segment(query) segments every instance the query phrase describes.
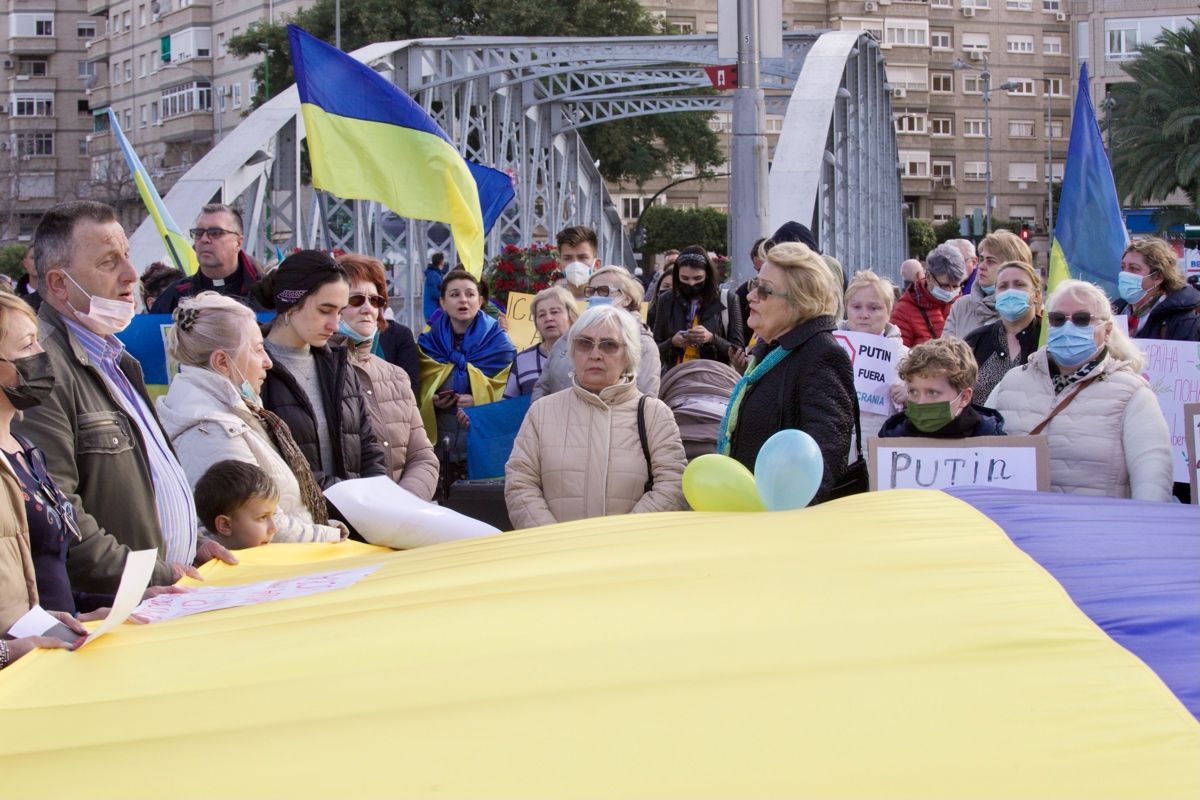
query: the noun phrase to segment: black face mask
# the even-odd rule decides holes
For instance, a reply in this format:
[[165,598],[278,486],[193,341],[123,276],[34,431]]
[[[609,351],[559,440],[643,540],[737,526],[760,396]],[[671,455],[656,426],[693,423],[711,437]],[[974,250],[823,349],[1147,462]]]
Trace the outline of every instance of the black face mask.
[[688,300],[693,300],[699,298],[702,294],[705,287],[705,283],[695,284],[689,284],[680,282],[675,289],[676,293],[681,297]]
[[39,405],[51,394],[56,384],[49,355],[45,352],[14,360],[2,359],[13,365],[18,375],[19,381],[16,387],[0,387],[14,408],[18,410],[26,410]]

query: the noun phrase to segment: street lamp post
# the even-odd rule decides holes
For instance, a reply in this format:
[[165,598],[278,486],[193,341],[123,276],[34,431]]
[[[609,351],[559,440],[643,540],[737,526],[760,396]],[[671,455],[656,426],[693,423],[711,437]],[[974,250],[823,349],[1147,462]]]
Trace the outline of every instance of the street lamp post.
[[[979,71],[983,83],[982,95],[985,117],[985,225],[986,233],[991,234],[992,214],[992,168],[990,156],[991,130],[990,122],[991,74],[987,54],[983,52],[982,57],[983,65],[981,69],[973,67],[959,59],[953,63],[952,68],[956,70],[970,70]],[[1018,87],[1016,83],[1007,82],[995,88],[1004,92]]]
[[1046,181],[1047,187],[1047,225],[1048,241],[1053,245],[1054,233],[1053,190],[1053,162],[1051,128],[1052,124],[1052,105],[1051,80],[1047,78],[1044,82],[1046,101],[1046,115],[1045,134],[1047,141]]

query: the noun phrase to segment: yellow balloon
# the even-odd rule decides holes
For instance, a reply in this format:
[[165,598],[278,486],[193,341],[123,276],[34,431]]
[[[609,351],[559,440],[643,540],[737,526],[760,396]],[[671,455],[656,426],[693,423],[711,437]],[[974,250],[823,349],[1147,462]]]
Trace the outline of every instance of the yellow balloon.
[[692,461],[685,470],[682,482],[685,497],[693,509],[699,511],[730,512],[750,512],[766,510],[758,492],[753,474],[739,462],[727,456],[715,454],[705,454]]

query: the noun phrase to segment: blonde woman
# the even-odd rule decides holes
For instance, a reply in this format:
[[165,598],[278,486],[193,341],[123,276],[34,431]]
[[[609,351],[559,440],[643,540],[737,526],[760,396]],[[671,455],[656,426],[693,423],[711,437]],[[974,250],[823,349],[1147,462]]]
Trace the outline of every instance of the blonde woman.
[[954,336],[965,339],[976,328],[996,321],[999,316],[996,307],[996,283],[1000,266],[1011,261],[1033,265],[1033,257],[1030,248],[1019,236],[1008,230],[996,230],[982,239],[978,248],[979,255],[975,278],[970,292],[953,304],[942,331],[942,336]]
[[1047,345],[1032,354],[1026,365],[1008,372],[985,403],[1003,414],[1009,435],[1044,434],[1049,438],[1051,487],[1053,491],[1166,502],[1172,495],[1172,458],[1169,431],[1155,395],[1140,373],[1144,359],[1128,337],[1114,326],[1109,300],[1097,286],[1083,281],[1069,280],[1061,282],[1047,300],[1045,317],[1049,328]]
[[987,397],[1008,371],[1027,362],[1031,354],[1038,348],[1042,324],[1042,293],[1040,277],[1028,262],[1008,262],[993,270],[995,293],[995,308],[999,315],[997,320],[976,329],[963,338],[972,350],[980,372],[974,387],[974,396],[983,400]]
[[550,287],[539,292],[530,303],[530,314],[541,341],[518,353],[515,358],[504,393],[505,399],[531,394],[546,365],[553,347],[567,332],[579,316],[578,306],[573,295],[562,287]]
[[[871,334],[895,340],[898,346],[895,359],[897,366],[907,355],[910,349],[903,344],[900,329],[889,321],[895,301],[894,285],[870,270],[856,272],[852,278],[845,293],[846,319],[837,324],[839,329]],[[891,414],[879,414],[860,410],[860,425],[865,437],[876,436]],[[898,374],[890,389],[890,400],[894,410],[903,408],[906,398],[906,386]],[[852,443],[848,457],[852,463],[857,457],[857,445]]]

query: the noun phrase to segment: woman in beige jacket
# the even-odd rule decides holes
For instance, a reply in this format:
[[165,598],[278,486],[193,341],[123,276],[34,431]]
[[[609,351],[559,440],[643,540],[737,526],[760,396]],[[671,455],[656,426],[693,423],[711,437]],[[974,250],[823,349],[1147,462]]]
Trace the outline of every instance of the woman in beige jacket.
[[506,468],[505,496],[511,522],[518,529],[586,518],[629,513],[684,510],[685,506],[681,483],[686,457],[676,422],[668,406],[639,392],[636,382],[641,353],[641,335],[637,320],[627,312],[608,304],[589,308],[569,331],[567,345],[575,368],[571,387],[535,401],[522,425]]
[[1009,435],[1044,433],[1049,444],[1051,490],[1059,492],[1155,501],[1170,501],[1172,486],[1172,454],[1169,431],[1153,390],[1141,375],[1143,357],[1126,336],[1114,327],[1109,300],[1099,288],[1083,281],[1062,281],[1047,300],[1048,345],[1034,352],[1024,366],[1010,370],[992,392],[986,403],[1003,414]]

